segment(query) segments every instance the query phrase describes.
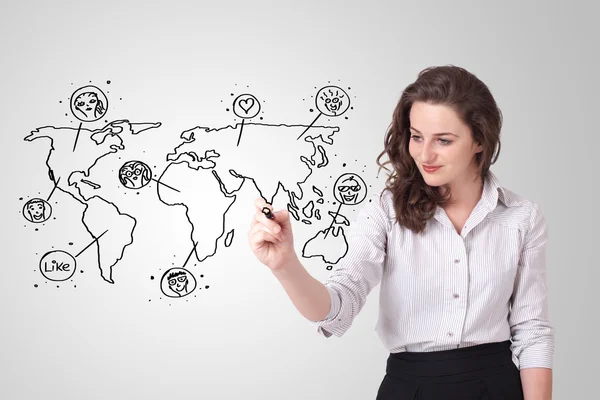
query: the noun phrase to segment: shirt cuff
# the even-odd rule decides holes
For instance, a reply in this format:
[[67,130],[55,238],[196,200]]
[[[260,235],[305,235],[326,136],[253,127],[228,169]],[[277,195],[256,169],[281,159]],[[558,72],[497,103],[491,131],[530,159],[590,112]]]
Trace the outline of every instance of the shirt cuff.
[[554,341],[553,337],[548,337],[546,340],[535,343],[523,348],[518,356],[519,366],[520,370],[528,368],[546,368],[553,369],[554,349]]
[[342,334],[335,328],[339,328],[342,325],[340,316],[341,308],[341,303],[340,298],[337,292],[329,286],[325,285],[330,295],[330,309],[326,317],[319,321],[308,321],[312,326],[317,328],[317,332],[327,338],[334,334],[339,337]]

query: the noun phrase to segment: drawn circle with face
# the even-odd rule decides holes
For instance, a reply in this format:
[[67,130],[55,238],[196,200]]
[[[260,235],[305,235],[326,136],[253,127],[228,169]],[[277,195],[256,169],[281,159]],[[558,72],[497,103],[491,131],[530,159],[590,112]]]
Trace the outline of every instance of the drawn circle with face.
[[362,202],[366,198],[367,192],[367,188],[363,179],[355,173],[344,173],[335,181],[333,192],[335,197],[341,204],[348,205],[356,205]]
[[140,161],[133,160],[127,162],[121,166],[118,175],[119,175],[119,179],[122,185],[129,189],[139,189],[147,185],[152,180],[152,171],[148,165]]
[[171,268],[164,273],[161,279],[161,291],[165,296],[173,298],[180,298],[186,296],[195,290],[197,283],[195,277],[187,270],[183,268]]
[[71,95],[70,104],[72,114],[78,119],[83,122],[91,122],[99,120],[106,114],[108,106],[108,101],[106,96],[101,89],[92,85],[88,85],[78,89]]
[[26,202],[24,206],[22,211],[23,215],[29,222],[36,223],[42,223],[46,221],[51,217],[52,213],[52,208],[50,204],[46,201],[42,199],[38,198],[33,198]]
[[233,105],[233,111],[236,116],[240,118],[247,119],[253,118],[257,116],[261,109],[260,103],[256,97],[251,94],[242,94],[235,99]]
[[315,104],[317,108],[322,114],[332,117],[340,116],[346,112],[350,106],[350,99],[347,93],[341,88],[337,86],[325,86],[318,91],[315,100]]
[[48,252],[41,258],[39,267],[40,271],[45,278],[52,281],[64,281],[70,279],[76,271],[76,259],[70,254],[61,250],[54,250],[49,252]]

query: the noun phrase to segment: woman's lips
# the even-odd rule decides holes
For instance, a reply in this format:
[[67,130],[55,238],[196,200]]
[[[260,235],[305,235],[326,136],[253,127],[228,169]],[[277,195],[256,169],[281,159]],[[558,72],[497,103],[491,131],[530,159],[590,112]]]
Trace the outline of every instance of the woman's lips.
[[423,166],[423,168],[426,172],[431,173],[432,173],[436,171],[440,168],[441,168],[441,166],[433,167],[431,167]]

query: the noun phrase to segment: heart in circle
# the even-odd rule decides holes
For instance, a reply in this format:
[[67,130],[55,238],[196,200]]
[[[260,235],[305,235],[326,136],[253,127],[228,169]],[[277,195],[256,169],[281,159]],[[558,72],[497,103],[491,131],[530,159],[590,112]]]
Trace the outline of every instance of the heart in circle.
[[253,107],[255,102],[253,98],[246,98],[248,99],[243,99],[239,101],[239,105],[242,110],[247,114],[248,114],[249,110]]

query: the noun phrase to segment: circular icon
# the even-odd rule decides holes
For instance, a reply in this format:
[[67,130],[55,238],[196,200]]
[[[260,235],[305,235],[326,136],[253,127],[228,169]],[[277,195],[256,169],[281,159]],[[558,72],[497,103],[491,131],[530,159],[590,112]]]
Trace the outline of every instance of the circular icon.
[[119,179],[122,185],[130,189],[139,189],[147,185],[152,180],[152,171],[148,165],[140,161],[133,160],[125,163],[119,170]]
[[43,199],[37,198],[33,198],[26,202],[24,206],[22,211],[23,215],[29,222],[36,223],[41,223],[47,221],[50,217],[52,213],[52,209],[49,203]]
[[71,111],[76,118],[84,122],[92,122],[100,119],[107,113],[108,101],[106,96],[101,89],[95,86],[89,85],[77,89],[71,96],[70,103]]
[[260,103],[254,95],[248,94],[242,94],[235,99],[233,105],[233,110],[234,114],[240,118],[248,119],[256,116],[260,111],[261,107]]
[[367,188],[363,179],[355,173],[344,173],[336,180],[333,191],[335,199],[345,205],[356,205],[362,202],[366,198],[367,192]]
[[323,114],[332,117],[339,116],[345,113],[348,109],[350,105],[350,99],[347,93],[341,88],[337,86],[327,86],[320,89],[315,99],[317,109]]
[[171,268],[162,275],[161,282],[161,290],[164,295],[173,298],[178,298],[186,296],[195,290],[197,283],[193,275],[187,270],[183,268]]
[[59,250],[53,250],[45,254],[40,261],[40,271],[45,278],[52,281],[64,281],[70,279],[74,274],[76,267],[76,261],[74,257],[65,251]]

